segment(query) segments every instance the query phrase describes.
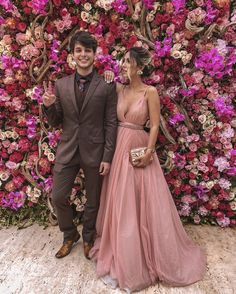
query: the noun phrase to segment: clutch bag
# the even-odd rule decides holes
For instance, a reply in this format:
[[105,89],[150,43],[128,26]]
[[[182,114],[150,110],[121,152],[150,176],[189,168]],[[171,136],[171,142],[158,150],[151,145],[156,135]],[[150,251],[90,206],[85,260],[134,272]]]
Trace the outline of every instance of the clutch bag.
[[132,165],[135,165],[135,160],[139,157],[145,154],[146,153],[146,149],[148,148],[144,147],[139,147],[137,148],[131,149],[130,152],[130,161]]

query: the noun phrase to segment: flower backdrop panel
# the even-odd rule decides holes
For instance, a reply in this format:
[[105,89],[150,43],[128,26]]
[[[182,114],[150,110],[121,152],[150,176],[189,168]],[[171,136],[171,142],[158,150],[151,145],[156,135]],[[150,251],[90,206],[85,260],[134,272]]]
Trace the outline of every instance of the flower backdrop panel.
[[[61,133],[60,128],[54,129],[49,127],[41,109],[43,89],[43,81],[53,81],[73,72],[73,63],[68,50],[68,43],[71,36],[76,30],[88,30],[96,36],[99,45],[96,66],[101,74],[107,69],[112,69],[118,79],[119,69],[119,61],[124,54],[125,50],[133,46],[143,46],[151,49],[153,73],[145,82],[157,87],[161,100],[161,129],[157,145],[157,151],[179,213],[184,221],[217,224],[223,227],[236,225],[236,189],[235,185],[236,165],[236,151],[235,130],[236,124],[235,107],[236,85],[236,7],[234,1],[222,0],[174,0],[170,1],[134,0],[101,0],[95,1],[73,0],[42,0],[20,1],[0,0],[0,156],[0,224],[20,223],[24,219],[45,221],[48,215],[48,207],[53,212],[49,199],[52,183],[52,169],[55,157],[55,152]],[[77,177],[71,196],[72,204],[77,211],[83,211],[86,200],[81,177]]]

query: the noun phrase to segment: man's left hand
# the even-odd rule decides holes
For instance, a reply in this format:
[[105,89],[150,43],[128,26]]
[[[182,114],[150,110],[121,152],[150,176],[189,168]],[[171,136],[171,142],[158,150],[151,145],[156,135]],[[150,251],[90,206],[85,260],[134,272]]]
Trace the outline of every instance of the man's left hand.
[[104,176],[108,174],[110,170],[110,163],[106,162],[101,162],[99,170],[100,175]]

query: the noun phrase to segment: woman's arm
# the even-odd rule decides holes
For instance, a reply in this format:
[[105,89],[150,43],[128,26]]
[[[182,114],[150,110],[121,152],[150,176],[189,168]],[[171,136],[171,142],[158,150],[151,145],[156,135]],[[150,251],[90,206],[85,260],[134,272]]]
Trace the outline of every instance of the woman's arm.
[[155,150],[155,146],[157,139],[159,129],[160,119],[160,100],[157,91],[155,87],[149,87],[147,91],[147,96],[149,113],[150,123],[150,131],[147,149],[147,152],[151,152],[150,153]]
[[155,87],[149,87],[146,94],[147,96],[148,107],[149,111],[150,125],[150,130],[148,144],[147,149],[145,155],[141,156],[137,159],[137,164],[135,164],[135,166],[140,167],[144,167],[151,163],[152,159],[152,153],[155,152],[155,146],[157,139],[159,129],[160,119],[160,100],[157,91]]

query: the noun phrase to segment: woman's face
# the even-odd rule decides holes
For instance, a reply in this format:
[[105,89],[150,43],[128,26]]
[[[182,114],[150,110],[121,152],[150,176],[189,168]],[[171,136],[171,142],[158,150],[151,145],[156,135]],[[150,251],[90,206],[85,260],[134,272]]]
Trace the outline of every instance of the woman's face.
[[128,51],[123,58],[121,62],[121,73],[124,78],[128,78],[130,80],[136,76],[138,75],[138,70],[140,70],[140,67],[138,67],[136,61],[134,59],[130,58],[130,54]]

